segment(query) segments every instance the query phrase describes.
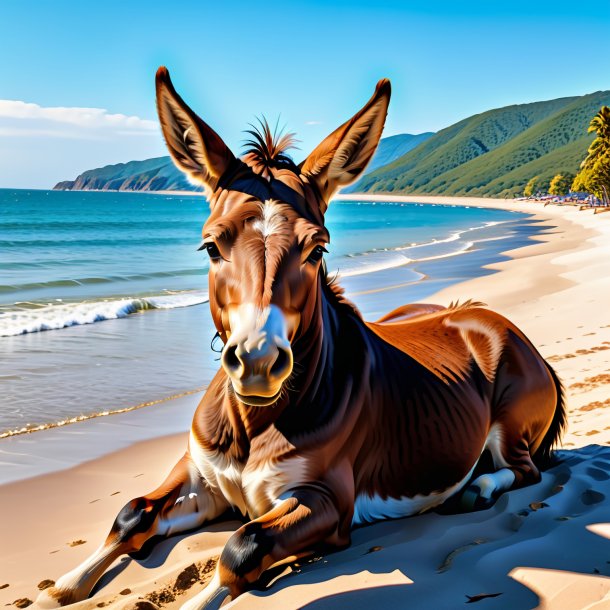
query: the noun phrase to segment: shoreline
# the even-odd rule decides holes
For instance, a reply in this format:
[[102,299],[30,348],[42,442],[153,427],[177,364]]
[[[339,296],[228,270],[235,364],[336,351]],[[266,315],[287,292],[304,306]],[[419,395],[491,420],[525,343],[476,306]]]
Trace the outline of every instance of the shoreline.
[[[178,409],[186,403],[192,404],[192,412],[206,388],[198,388],[178,392],[174,395],[108,411],[103,411],[22,430],[9,431],[0,438],[0,449],[4,456],[4,464],[11,467],[11,475],[7,476],[0,470],[0,485],[57,471],[57,467],[52,467],[53,460],[46,462],[45,467],[37,471],[34,456],[41,456],[36,444],[52,446],[55,436],[71,438],[72,447],[55,462],[65,468],[72,468],[89,461],[101,458],[120,450],[129,445],[147,440],[145,435],[147,415],[159,409],[166,410],[174,406]],[[351,194],[335,196],[335,200],[346,201],[398,202],[467,207],[479,207],[513,211],[526,214],[543,229],[528,237],[534,247],[550,243],[545,238],[546,232],[559,230],[555,226],[563,214],[551,214],[547,206],[541,215],[537,209],[530,209],[531,204],[501,199],[475,198],[451,198],[439,196],[405,196]],[[481,298],[477,280],[487,284],[488,276],[482,273],[478,276],[462,281],[452,281],[449,286],[436,291],[428,300],[445,304],[455,300],[457,294],[461,300]],[[105,425],[110,420],[120,429],[121,422],[129,425],[130,434],[113,436],[114,445],[102,452]],[[527,254],[518,254],[525,248],[508,245],[502,253],[509,260],[478,266],[479,271],[490,268],[501,272],[504,266]],[[355,292],[353,296],[365,296],[374,300],[379,299],[379,294],[416,283],[410,280],[405,283],[369,288]],[[26,449],[29,459],[11,461],[12,455],[22,454]],[[83,435],[93,435],[93,443],[79,443]],[[150,423],[158,419],[165,426],[163,414],[149,416]],[[359,277],[365,282],[380,272],[374,271]],[[152,429],[150,438],[161,438],[157,425]],[[400,268],[387,269],[387,273],[399,272]],[[487,300],[487,305],[494,308],[494,303]],[[141,428],[137,434],[130,433],[137,428]],[[417,272],[427,280],[427,274]],[[197,402],[189,395],[196,394]],[[191,422],[185,420],[187,430]],[[152,405],[154,409],[145,408]]]
[[[527,285],[511,296],[506,295],[504,290],[496,288],[503,282],[489,280],[489,276],[484,274],[461,281],[456,281],[437,291],[427,300],[444,304],[457,300],[482,300],[491,308],[505,309],[514,307],[522,300],[520,295],[525,292],[530,300],[574,285],[573,281],[558,274],[548,275],[549,258],[566,250],[577,252],[587,249],[586,241],[598,234],[593,225],[597,224],[598,218],[587,227],[577,224],[580,235],[569,242],[554,243],[549,236],[555,233],[573,233],[575,222],[566,218],[566,213],[575,210],[542,205],[503,199],[406,195],[372,195],[355,193],[347,195],[337,195],[334,200],[343,201],[397,202],[507,210],[526,214],[542,229],[527,238],[534,243],[519,247],[508,246],[500,253],[509,260],[479,266],[480,270],[491,269],[495,278],[500,274],[521,275],[521,279],[528,278]],[[84,451],[86,457],[78,459],[78,442],[71,452],[72,460],[63,467],[71,468],[116,452],[131,444],[149,440],[141,433],[120,438],[117,444],[100,454],[104,431],[95,429],[97,423],[113,420],[119,425],[119,419],[131,423],[136,410],[144,428],[147,414],[159,408],[194,402],[193,395],[199,400],[206,388],[198,388],[179,392],[173,395],[110,411],[104,411],[22,430],[10,431],[0,438],[0,450],[5,455],[4,464],[11,466],[14,474],[10,477],[0,476],[0,485],[58,470],[49,466],[37,472],[30,459],[24,464],[10,461],[11,453],[19,454],[22,446],[12,452],[5,441],[18,441],[13,437],[20,437],[19,445],[28,445],[31,452],[35,442],[45,435],[65,434],[68,427],[81,434],[72,435],[77,439],[86,432],[97,438],[94,451]],[[545,266],[536,268],[533,273],[523,274],[513,265],[517,260],[535,257],[539,262],[544,259]],[[415,283],[410,280],[404,284],[389,285],[357,292],[353,295],[375,295]],[[535,341],[536,334],[511,313],[511,317],[539,347],[548,347]],[[151,438],[164,436],[155,429]],[[15,472],[15,467],[21,467],[22,475]],[[374,276],[378,270],[364,275]],[[399,268],[390,268],[389,273]],[[419,274],[427,279],[426,273]],[[545,349],[540,352],[546,357]],[[88,449],[81,444],[80,449]]]
[[[564,609],[568,589],[573,608],[588,606],[610,594],[610,568],[605,563],[610,532],[596,525],[610,520],[602,504],[579,505],[580,493],[608,494],[610,487],[603,468],[610,470],[610,454],[594,449],[580,449],[568,464],[544,475],[542,484],[505,494],[492,510],[466,515],[429,515],[356,529],[352,547],[302,569],[302,573],[281,579],[268,593],[250,593],[231,603],[230,608],[292,610],[320,599],[327,609],[385,600],[387,607],[402,603],[434,605],[434,595],[455,593],[454,606],[464,603],[464,594],[504,592],[495,606],[493,598],[485,601],[492,608],[534,606],[537,598],[548,608]],[[470,298],[480,299],[518,324],[562,377],[568,395],[569,423],[563,446],[566,450],[590,444],[607,445],[610,439],[608,387],[610,383],[610,321],[606,314],[610,283],[610,216],[571,208],[502,200],[386,196],[387,200],[448,205],[499,207],[527,213],[545,229],[526,246],[504,252],[510,258],[487,266],[497,272],[453,284],[435,293],[429,300],[442,303]],[[0,559],[0,574],[9,587],[0,591],[0,603],[11,603],[19,597],[36,598],[36,582],[58,576],[84,559],[104,537],[117,511],[126,501],[157,486],[187,445],[185,432],[138,442],[68,469],[3,485],[5,513],[3,539],[9,552]],[[237,524],[223,523],[165,541],[158,552],[165,561],[127,561],[98,587],[94,597],[74,606],[75,610],[94,610],[102,602],[124,610],[145,594],[175,580],[177,574],[192,563],[217,555]],[[531,511],[523,525],[506,527],[519,511],[541,501],[551,508]],[[471,548],[487,520],[495,542]],[[42,520],[35,502],[24,505],[23,497],[43,498],[47,507]],[[564,560],[565,535],[569,545],[588,549]],[[548,532],[533,548],[527,542],[538,535],[528,522]],[[435,569],[450,555],[454,564],[445,576]],[[126,415],[106,418],[110,435]],[[183,596],[163,607],[172,610],[185,601]],[[471,567],[485,561],[485,575]],[[132,594],[121,597],[118,592],[128,586]],[[158,408],[137,411],[148,417]],[[600,474],[590,474],[593,459]],[[376,544],[383,552],[368,554]],[[412,560],[413,553],[421,559],[416,567]],[[349,200],[370,198],[350,194]],[[188,595],[202,587],[196,583]],[[74,540],[86,541],[72,548]]]
[[[395,230],[386,237],[382,228],[363,254],[352,259],[344,256],[329,267],[331,275],[338,272],[348,297],[354,300],[367,319],[373,320],[386,313],[384,307],[394,308],[408,301],[421,300],[440,288],[485,273],[482,269],[488,264],[505,259],[500,250],[519,246],[539,230],[528,215],[503,212],[493,213],[474,209],[462,211],[443,206],[435,210],[424,211],[416,205],[408,205],[407,217],[438,217],[457,220],[443,222],[442,230],[426,229],[422,240],[415,244],[409,238],[413,233],[404,222],[400,231]],[[107,396],[99,396],[99,392],[84,395],[71,406],[59,409],[57,419],[51,421],[39,407],[38,415],[22,415],[12,423],[8,412],[4,418],[5,424],[0,431],[0,441],[22,434],[30,434],[74,424],[79,426],[87,420],[134,410],[167,400],[208,384],[208,370],[216,369],[215,363],[206,357],[206,375],[191,374],[186,383],[168,383],[161,393],[141,384]],[[136,354],[147,348],[147,342],[142,339],[153,331],[161,338],[165,330],[199,326],[207,328],[208,306],[184,310],[184,295],[180,294],[180,307],[160,307],[161,310],[172,309],[170,313],[134,310],[134,314],[102,317],[104,323],[86,330],[81,329],[89,320],[48,334],[33,332],[30,339],[18,335],[16,349],[26,352],[29,344],[40,350],[56,350],[71,340],[84,341],[88,332],[113,339],[117,333],[131,339],[123,341],[126,349],[132,348]],[[205,350],[193,350],[187,342],[188,357],[168,362],[169,372],[173,372],[172,363],[179,362],[186,366],[195,357],[199,363]],[[112,350],[94,351],[99,362],[112,355]],[[397,203],[392,206],[394,216],[401,217],[403,204]],[[75,376],[72,396],[82,392]],[[24,399],[16,404],[27,414],[28,406]],[[109,297],[100,302],[105,307],[116,302]],[[60,351],[55,358],[57,363],[68,356]],[[375,215],[378,208],[370,207],[367,216]],[[128,318],[132,322],[120,322],[120,318]],[[90,458],[85,446],[84,459]],[[162,348],[162,339],[155,347]],[[47,413],[54,413],[52,404]],[[130,300],[139,298],[131,293]],[[88,427],[88,434],[96,428]],[[383,218],[388,212],[380,211]]]

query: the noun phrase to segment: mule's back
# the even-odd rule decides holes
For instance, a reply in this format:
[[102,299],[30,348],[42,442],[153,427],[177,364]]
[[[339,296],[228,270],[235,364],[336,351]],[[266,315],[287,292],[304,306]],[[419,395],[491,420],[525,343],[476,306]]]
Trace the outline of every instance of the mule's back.
[[422,304],[408,305],[393,311],[376,322],[367,323],[368,327],[380,338],[407,354],[445,381],[459,381],[466,377],[474,360],[489,382],[493,382],[500,357],[506,345],[509,329],[517,331],[513,325],[501,316],[485,308],[481,303],[469,301],[461,305],[451,305],[447,308],[436,305]]

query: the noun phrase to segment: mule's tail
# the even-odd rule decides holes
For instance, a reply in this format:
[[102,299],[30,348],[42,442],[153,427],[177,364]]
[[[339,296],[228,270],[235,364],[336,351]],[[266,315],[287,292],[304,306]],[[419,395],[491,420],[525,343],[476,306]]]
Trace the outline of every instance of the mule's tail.
[[566,410],[564,389],[561,381],[551,366],[545,362],[555,386],[557,395],[557,401],[555,410],[551,424],[533,458],[536,464],[540,467],[544,468],[550,466],[552,463],[554,445],[559,441],[567,423],[567,414]]

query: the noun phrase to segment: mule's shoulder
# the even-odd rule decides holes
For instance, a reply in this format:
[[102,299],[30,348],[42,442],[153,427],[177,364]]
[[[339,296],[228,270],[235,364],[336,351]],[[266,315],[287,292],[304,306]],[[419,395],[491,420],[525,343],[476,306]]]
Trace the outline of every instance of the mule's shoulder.
[[493,381],[499,359],[506,342],[507,322],[504,318],[485,308],[481,302],[468,301],[462,304],[452,304],[447,308],[436,305],[420,304],[407,305],[393,311],[376,322],[366,324],[377,336],[410,356],[445,381],[456,381],[465,377],[469,373],[473,359],[488,380]]

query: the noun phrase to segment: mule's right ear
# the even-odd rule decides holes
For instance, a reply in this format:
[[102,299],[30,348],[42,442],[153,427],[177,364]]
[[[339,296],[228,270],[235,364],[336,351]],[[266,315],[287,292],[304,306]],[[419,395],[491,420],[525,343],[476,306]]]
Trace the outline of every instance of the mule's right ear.
[[176,92],[171,81],[168,70],[163,66],[158,69],[156,76],[156,86],[157,108],[163,135],[172,158],[177,167],[186,174],[194,183],[203,185],[208,196],[216,189],[219,179],[236,158],[217,133],[194,113]]
[[389,79],[382,79],[377,84],[374,94],[362,109],[323,140],[300,166],[301,172],[316,184],[321,197],[320,206],[324,214],[332,196],[338,189],[355,181],[362,173],[372,158],[380,141],[388,109],[391,92],[391,85]]

